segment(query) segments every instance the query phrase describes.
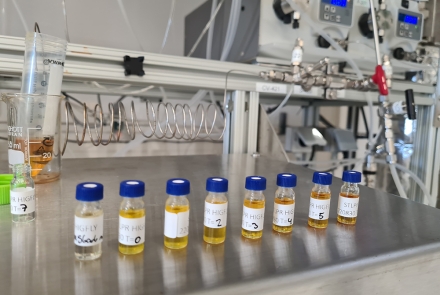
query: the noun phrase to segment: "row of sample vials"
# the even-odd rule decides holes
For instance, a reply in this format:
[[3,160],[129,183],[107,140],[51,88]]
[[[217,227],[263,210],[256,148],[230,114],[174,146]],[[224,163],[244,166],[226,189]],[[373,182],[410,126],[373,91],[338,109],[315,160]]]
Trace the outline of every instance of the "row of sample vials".
[[[101,245],[104,237],[103,232],[103,210],[100,202],[103,198],[103,184],[90,182],[77,184],[76,198],[79,202],[75,211],[74,232],[75,254],[78,260],[92,260],[101,256],[102,252]],[[127,180],[120,183],[120,195],[123,199],[119,209],[119,251],[124,254],[134,254],[141,253],[144,249],[145,237],[145,206],[143,200],[145,193],[145,183],[139,180]],[[164,233],[164,244],[167,248],[174,249],[185,248],[188,243],[190,203],[187,197],[190,193],[190,183],[187,179],[175,178],[167,181],[166,192],[169,196],[165,204]],[[211,244],[219,244],[225,242],[226,236],[228,201],[227,197],[228,187],[228,180],[220,177],[211,177],[206,180],[206,189],[208,194],[205,200],[203,240]],[[245,238],[258,239],[262,237],[265,211],[265,201],[266,179],[261,176],[248,176],[246,180],[242,219],[242,234]],[[275,193],[273,219],[273,230],[282,233],[289,233],[293,230],[295,206],[295,194],[293,189],[296,185],[297,179],[296,175],[288,173],[282,173],[277,175],[277,184],[278,188]],[[314,172],[313,179],[314,185],[310,198],[308,225],[317,228],[326,228],[328,224],[330,206],[332,175],[324,172]],[[337,222],[353,225],[356,223],[359,200],[359,189],[358,184],[361,180],[361,173],[356,171],[344,171],[343,176],[344,184],[339,195],[337,214]]]

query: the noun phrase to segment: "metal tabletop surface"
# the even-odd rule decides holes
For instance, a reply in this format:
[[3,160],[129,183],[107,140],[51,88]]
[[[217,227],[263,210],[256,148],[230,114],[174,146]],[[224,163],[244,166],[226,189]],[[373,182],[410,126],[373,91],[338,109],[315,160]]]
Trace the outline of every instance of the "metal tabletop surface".
[[[324,230],[313,229],[307,226],[307,221],[312,170],[262,157],[257,159],[247,155],[226,156],[204,156],[80,159],[63,160],[62,179],[53,183],[37,185],[37,219],[30,224],[12,224],[8,205],[0,207],[0,294],[163,294],[186,293],[235,294],[331,294],[345,292],[352,294],[425,294],[432,291],[438,292],[440,268],[440,210],[367,188],[362,186],[357,226],[344,226],[336,223],[337,196],[343,181],[333,179],[329,227]],[[95,261],[84,262],[76,261],[74,256],[73,227],[76,183],[94,181],[104,183],[104,236],[102,257]],[[139,179],[146,182],[146,242],[144,254],[125,256],[118,252],[118,230],[119,182],[126,179]],[[166,179],[183,176],[191,181],[189,245],[183,250],[169,250],[163,247],[163,229]],[[205,181],[208,176],[221,176],[229,179],[229,202],[226,243],[215,246],[205,244],[202,240]],[[242,203],[244,196],[244,180],[247,175],[261,175],[267,178],[265,222],[263,238],[256,242],[241,238]],[[283,172],[298,174],[294,231],[286,235],[275,233],[271,228],[276,174]]]

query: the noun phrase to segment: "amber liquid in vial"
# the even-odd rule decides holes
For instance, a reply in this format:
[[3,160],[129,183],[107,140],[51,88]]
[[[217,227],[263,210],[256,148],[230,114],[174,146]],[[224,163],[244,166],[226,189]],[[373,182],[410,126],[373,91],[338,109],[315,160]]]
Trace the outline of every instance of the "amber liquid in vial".
[[[357,217],[348,217],[340,216],[338,213],[337,217],[337,221],[341,223],[349,225],[353,225],[356,223],[357,219]],[[341,191],[340,196],[348,198],[359,198],[359,196],[358,194],[346,193],[342,193]]]
[[[204,227],[204,231],[203,238],[206,243],[215,244],[219,244],[224,242],[226,237],[226,226],[221,228],[212,228],[205,226]],[[211,203],[214,204],[224,204],[228,202],[217,202],[215,201]]]
[[[288,233],[292,232],[293,228],[293,224],[288,226],[280,226],[273,224],[273,230],[274,230],[281,233]],[[274,199],[275,203],[282,205],[291,205],[295,203],[295,200],[285,197],[281,199],[280,198],[276,198]]]
[[[174,249],[181,249],[186,247],[188,243],[188,235],[187,235],[183,237],[170,238],[166,236],[164,236],[164,244],[167,248]],[[176,214],[181,212],[185,212],[189,210],[189,205],[177,205],[169,206],[171,205],[166,205],[165,210],[168,212]]]
[[[92,260],[96,259],[100,257],[102,253],[102,243],[99,243],[99,244],[91,246],[83,247],[85,246],[79,246],[75,244],[75,255],[77,259],[82,260]],[[95,214],[88,213],[80,215],[76,214],[74,214],[78,217],[83,218],[90,218],[99,216],[103,214],[103,211],[99,211],[97,215]]]
[[[315,228],[326,228],[328,225],[328,219],[324,220],[319,220],[308,217],[308,225]],[[317,199],[320,200],[325,200],[330,199],[331,195],[331,193],[329,192],[323,192],[319,193],[319,192],[312,191],[311,194],[311,198]]]
[[[260,209],[265,208],[265,201],[263,200],[253,200],[245,199],[244,202],[244,206],[254,209]],[[262,237],[263,231],[264,230],[256,231],[252,231],[246,230],[242,228],[242,236],[249,239],[257,239]]]
[[[119,251],[123,254],[136,254],[141,253],[144,249],[144,243],[137,245],[125,245],[121,243],[119,243]],[[126,218],[133,219],[137,218],[141,218],[145,216],[145,209],[130,209],[128,210],[120,210],[120,216]]]

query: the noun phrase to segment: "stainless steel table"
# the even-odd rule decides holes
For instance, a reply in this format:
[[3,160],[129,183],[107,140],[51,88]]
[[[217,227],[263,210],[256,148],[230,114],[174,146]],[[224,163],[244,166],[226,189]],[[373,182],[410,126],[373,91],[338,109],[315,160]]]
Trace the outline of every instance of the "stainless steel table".
[[[239,294],[342,294],[437,294],[440,287],[440,215],[439,210],[370,189],[362,187],[358,222],[356,226],[344,226],[336,223],[337,194],[342,183],[337,178],[333,180],[330,225],[325,231],[307,227],[307,220],[312,170],[264,158],[255,158],[245,155],[228,156],[204,156],[86,159],[67,160],[63,161],[63,173],[61,181],[37,186],[37,220],[27,225],[12,225],[8,206],[0,206],[0,294],[161,294],[184,293]],[[82,262],[74,260],[73,217],[76,184],[84,181],[98,181],[105,185],[105,197],[103,202],[105,221],[103,255],[98,261]],[[119,182],[126,179],[140,179],[146,181],[147,227],[145,253],[133,256],[125,256],[118,253],[117,240],[118,230]],[[191,181],[189,246],[184,250],[174,251],[163,248],[163,223],[166,179],[174,177],[185,177]],[[208,176],[226,176],[230,182],[227,240],[223,245],[213,246],[205,244],[202,239],[205,181]],[[268,178],[266,214],[263,238],[258,241],[243,240],[240,235],[244,180],[247,175],[262,175]],[[271,227],[276,173],[290,172],[298,174],[297,200],[294,231],[289,236],[272,232]]]

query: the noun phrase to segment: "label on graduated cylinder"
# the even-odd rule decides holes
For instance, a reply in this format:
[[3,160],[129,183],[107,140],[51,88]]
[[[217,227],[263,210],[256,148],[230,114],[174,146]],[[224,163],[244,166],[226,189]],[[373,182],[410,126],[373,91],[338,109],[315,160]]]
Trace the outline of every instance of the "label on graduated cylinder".
[[263,230],[264,218],[264,208],[259,209],[255,209],[244,206],[243,206],[242,227],[244,229],[250,231],[259,231]]
[[357,217],[358,210],[359,198],[352,198],[344,197],[340,195],[339,198],[338,205],[338,209],[337,211],[338,215],[345,217],[351,217],[349,218]]
[[35,189],[29,187],[24,188],[16,188],[10,191],[10,202],[11,214],[18,215],[28,214],[35,212]]
[[76,245],[85,247],[92,246],[100,244],[103,240],[103,213],[99,216],[93,217],[84,218],[86,217],[79,217],[75,216],[74,238],[74,242]]
[[226,227],[227,219],[227,209],[228,203],[216,204],[210,203],[205,201],[204,226],[211,228],[221,228]]
[[171,238],[184,237],[188,235],[189,225],[189,210],[184,212],[174,213],[169,212],[165,210],[165,215],[164,234],[166,237]]
[[119,243],[131,246],[143,244],[145,241],[145,216],[138,218],[125,218],[119,215]]
[[319,200],[314,198],[310,198],[309,217],[313,219],[320,220],[326,220],[329,218],[330,200],[330,199],[323,200]]
[[277,225],[278,226],[288,226],[293,225],[295,204],[284,205],[276,203],[274,203],[274,205],[273,224]]

